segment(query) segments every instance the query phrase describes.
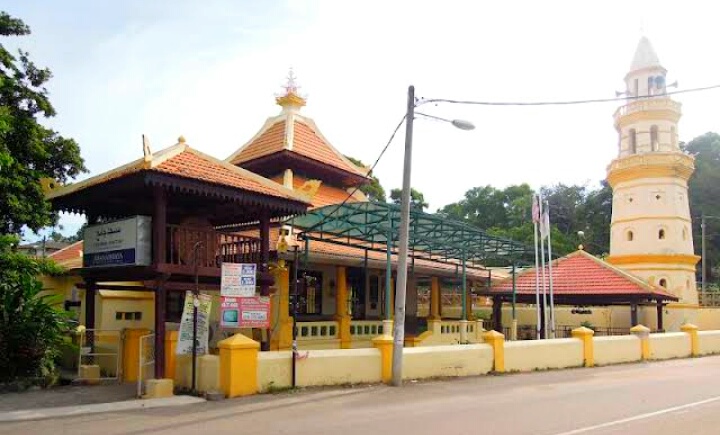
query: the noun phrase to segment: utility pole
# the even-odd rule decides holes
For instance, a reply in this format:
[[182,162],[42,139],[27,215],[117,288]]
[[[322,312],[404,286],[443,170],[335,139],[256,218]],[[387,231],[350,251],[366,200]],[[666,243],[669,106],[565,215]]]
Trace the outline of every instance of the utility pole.
[[405,314],[408,260],[408,241],[409,235],[411,176],[412,142],[415,102],[414,86],[410,85],[408,89],[406,122],[406,129],[401,207],[401,217],[399,237],[398,273],[395,304],[394,333],[392,365],[392,386],[402,386],[402,365],[404,341]]
[[703,293],[706,292],[706,225],[705,216],[704,213],[701,217],[701,288]]

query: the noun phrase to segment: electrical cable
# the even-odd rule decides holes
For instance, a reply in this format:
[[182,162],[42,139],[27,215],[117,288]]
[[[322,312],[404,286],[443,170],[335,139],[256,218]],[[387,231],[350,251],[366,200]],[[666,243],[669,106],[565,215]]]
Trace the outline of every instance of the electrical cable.
[[[303,232],[309,232],[320,226],[327,221],[328,218],[333,215],[341,208],[345,205],[350,198],[359,190],[361,185],[357,185],[342,202],[338,205],[319,222],[315,224]],[[395,128],[388,141],[377,158],[373,164],[367,173],[369,177],[387,150],[394,139],[397,133],[404,122],[407,115],[404,115]]]
[[429,103],[443,103],[469,105],[504,106],[537,106],[560,105],[572,105],[623,101],[632,100],[640,100],[648,98],[661,97],[679,94],[709,90],[720,88],[720,84],[715,85],[668,92],[661,95],[624,97],[597,99],[579,100],[557,101],[521,102],[499,102],[479,101],[465,100],[443,99],[421,99],[417,105]]

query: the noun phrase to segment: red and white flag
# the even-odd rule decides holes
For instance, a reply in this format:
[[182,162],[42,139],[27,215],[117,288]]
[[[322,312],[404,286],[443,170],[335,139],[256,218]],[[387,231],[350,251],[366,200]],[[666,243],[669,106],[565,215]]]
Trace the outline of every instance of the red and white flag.
[[538,195],[533,195],[532,204],[532,217],[533,223],[539,223],[540,221],[540,216],[539,199]]

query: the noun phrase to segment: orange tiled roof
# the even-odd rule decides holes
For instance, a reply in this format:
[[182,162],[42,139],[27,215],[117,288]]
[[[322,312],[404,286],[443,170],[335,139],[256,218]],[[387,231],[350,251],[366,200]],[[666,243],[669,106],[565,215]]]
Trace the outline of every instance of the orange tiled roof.
[[[339,204],[348,199],[348,202],[358,201],[359,200],[355,197],[348,198],[350,192],[344,189],[329,185],[325,183],[321,183],[316,193],[310,199],[312,207],[318,207],[335,204]],[[309,180],[301,176],[293,176],[293,185],[296,190]]]
[[153,154],[107,172],[79,182],[57,188],[48,193],[48,199],[60,197],[117,178],[142,171],[150,171],[166,173],[182,177],[194,179],[206,182],[240,189],[261,194],[309,204],[309,200],[304,196],[273,181],[251,172],[205,154],[191,148],[183,140],[177,144]]
[[[359,167],[348,160],[325,139],[319,131],[313,121],[294,113],[290,114],[282,114],[268,120],[258,134],[226,160],[236,165],[266,156],[285,151],[296,154],[323,164],[363,177],[367,177],[367,170]],[[288,131],[288,124],[292,128],[292,132]]]
[[67,269],[73,269],[82,267],[83,241],[78,241],[58,251],[54,252],[47,257],[50,258],[59,265]]
[[[580,250],[573,253],[554,262],[552,267],[553,289],[556,296],[572,295],[576,296],[615,295],[660,296],[671,299],[678,300],[675,296],[662,288],[649,285],[644,281],[601,260],[584,251]],[[534,267],[518,274],[516,278],[516,292],[520,295],[535,295],[536,276]],[[490,290],[490,294],[495,293],[507,293],[512,292],[512,279],[510,278]]]

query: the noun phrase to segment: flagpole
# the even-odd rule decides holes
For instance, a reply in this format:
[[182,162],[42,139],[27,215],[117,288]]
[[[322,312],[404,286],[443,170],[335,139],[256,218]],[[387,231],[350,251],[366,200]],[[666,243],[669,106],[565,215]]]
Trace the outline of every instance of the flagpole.
[[538,200],[541,219],[540,226],[541,229],[540,234],[540,249],[541,253],[540,257],[541,265],[542,291],[542,303],[543,325],[543,338],[548,338],[548,327],[547,304],[547,293],[546,289],[547,283],[545,265],[545,253],[544,240],[545,236],[542,231],[543,223],[543,218],[542,197],[539,193]]
[[555,338],[556,330],[556,324],[554,306],[553,272],[552,265],[551,229],[549,214],[549,203],[546,201],[545,207],[547,231],[548,243],[548,264],[549,286],[550,308],[550,318],[551,338]]
[[534,234],[535,262],[535,272],[536,308],[537,322],[536,335],[536,339],[540,339],[541,325],[540,299],[539,294],[540,279],[538,243],[538,232],[539,210],[537,207],[537,198],[534,194],[532,199]]

